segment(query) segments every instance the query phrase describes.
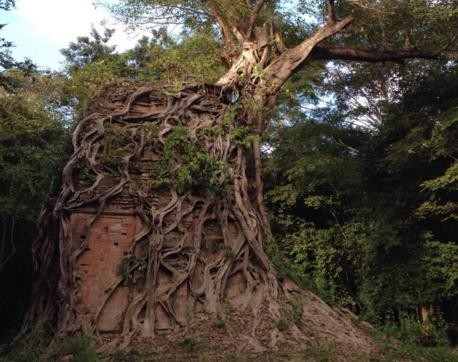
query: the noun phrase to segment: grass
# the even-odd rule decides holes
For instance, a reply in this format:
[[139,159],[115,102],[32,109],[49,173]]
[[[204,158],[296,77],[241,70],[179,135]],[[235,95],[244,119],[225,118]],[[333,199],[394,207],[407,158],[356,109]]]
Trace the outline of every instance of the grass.
[[332,362],[341,360],[342,356],[339,352],[337,345],[331,342],[321,342],[307,346],[304,352],[304,361],[309,362]]
[[[72,362],[142,362],[165,361],[226,361],[230,362],[287,361],[322,362],[346,361],[351,362],[458,362],[458,349],[450,348],[438,334],[434,345],[421,346],[418,330],[419,326],[412,321],[408,321],[399,326],[385,326],[385,330],[375,332],[374,337],[379,347],[377,351],[368,356],[355,354],[349,356],[345,356],[346,351],[334,343],[325,341],[316,341],[302,349],[298,348],[292,348],[289,344],[275,352],[269,351],[259,355],[252,355],[234,351],[214,351],[209,342],[209,335],[204,335],[197,339],[189,337],[184,339],[165,354],[151,346],[141,349],[132,348],[128,350],[112,351],[108,354],[97,354],[93,345],[91,335],[82,335],[71,337],[47,347],[50,341],[50,337],[36,329],[12,345],[7,354],[0,356],[0,362],[60,362],[64,356],[72,356]],[[276,322],[276,326],[281,332],[288,329],[289,320],[281,316]],[[225,324],[219,328],[228,328]]]
[[90,337],[85,335],[70,337],[62,341],[49,345],[51,339],[45,335],[35,330],[14,343],[6,354],[0,357],[0,362],[59,362],[64,357],[69,355],[73,356],[72,362],[96,362],[101,361],[92,345]]
[[458,350],[446,345],[431,346],[427,347],[412,343],[401,342],[396,344],[386,336],[383,336],[383,340],[381,344],[381,351],[371,356],[370,362],[393,362],[402,361],[425,362],[458,362]]
[[281,317],[276,321],[276,325],[277,329],[281,332],[286,331],[288,328],[289,324],[287,319],[283,317]]
[[101,361],[97,354],[93,346],[91,341],[91,337],[86,335],[82,335],[69,338],[59,343],[52,347],[48,359],[50,361],[60,361],[62,357],[71,355],[73,358],[72,362],[96,362]]
[[181,343],[181,344],[185,349],[185,350],[189,352],[193,352],[197,350],[199,345],[198,341],[192,338],[185,338]]

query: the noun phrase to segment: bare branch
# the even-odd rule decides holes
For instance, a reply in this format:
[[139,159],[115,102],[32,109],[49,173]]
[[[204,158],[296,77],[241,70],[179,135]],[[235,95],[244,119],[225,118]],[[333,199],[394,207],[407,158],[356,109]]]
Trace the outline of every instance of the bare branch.
[[376,50],[362,49],[351,47],[339,48],[341,47],[334,47],[316,46],[312,51],[309,57],[310,60],[349,60],[371,62],[396,61],[398,62],[407,59],[415,58],[428,59],[438,59],[441,51],[431,51],[414,49],[406,50],[386,50],[380,51]]

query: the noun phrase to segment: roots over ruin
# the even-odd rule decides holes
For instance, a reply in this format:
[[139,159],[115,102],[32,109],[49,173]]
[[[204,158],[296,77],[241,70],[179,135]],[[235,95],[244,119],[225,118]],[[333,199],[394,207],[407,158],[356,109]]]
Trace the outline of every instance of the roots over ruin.
[[[262,206],[262,191],[256,177],[258,164],[252,145],[258,143],[252,123],[254,105],[238,103],[236,95],[214,86],[185,89],[176,94],[165,94],[149,88],[143,88],[129,96],[112,97],[107,110],[89,115],[78,123],[72,138],[74,152],[63,170],[63,182],[60,194],[40,215],[39,236],[34,245],[35,262],[40,275],[33,292],[33,304],[26,319],[29,326],[43,318],[52,318],[58,335],[63,336],[83,330],[127,344],[136,339],[166,336],[180,338],[225,322],[231,328],[232,336],[226,340],[238,348],[257,351],[275,348],[281,342],[300,343],[309,341],[313,338],[330,336],[332,340],[355,348],[369,350],[371,343],[365,333],[352,325],[342,313],[332,309],[312,294],[300,290],[287,280],[279,280],[263,249],[263,243],[270,234]],[[104,291],[91,291],[102,296],[94,304],[85,303],[89,280],[84,274],[85,261],[98,243],[94,235],[97,224],[105,213],[116,212],[121,215],[123,210],[132,212],[137,226],[129,239],[127,249],[112,268],[117,272]],[[109,334],[101,324],[101,320],[120,293],[124,293],[124,302]],[[97,275],[109,274],[109,270],[103,266],[91,265]],[[77,219],[74,215],[85,212],[87,216]]]

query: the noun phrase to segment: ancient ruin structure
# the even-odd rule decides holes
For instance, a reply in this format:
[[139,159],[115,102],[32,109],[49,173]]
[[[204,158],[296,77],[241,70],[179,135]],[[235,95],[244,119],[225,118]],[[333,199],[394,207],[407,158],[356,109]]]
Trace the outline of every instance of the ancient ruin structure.
[[[63,171],[63,185],[60,193],[43,212],[40,219],[40,234],[34,245],[34,255],[41,274],[33,293],[34,302],[28,316],[29,323],[45,318],[53,320],[59,337],[87,330],[108,340],[126,345],[139,338],[180,338],[214,328],[218,345],[229,344],[234,348],[258,351],[274,348],[279,342],[304,343],[315,337],[329,336],[352,349],[370,350],[372,344],[366,332],[354,326],[342,312],[332,309],[310,292],[302,291],[290,281],[278,276],[263,250],[263,244],[269,237],[257,190],[254,153],[249,147],[255,135],[242,105],[234,103],[234,96],[215,86],[202,86],[171,94],[161,93],[151,88],[143,88],[132,94],[106,94],[96,106],[97,111],[80,121],[73,134],[74,152]],[[231,324],[231,338],[217,336],[220,322]]]

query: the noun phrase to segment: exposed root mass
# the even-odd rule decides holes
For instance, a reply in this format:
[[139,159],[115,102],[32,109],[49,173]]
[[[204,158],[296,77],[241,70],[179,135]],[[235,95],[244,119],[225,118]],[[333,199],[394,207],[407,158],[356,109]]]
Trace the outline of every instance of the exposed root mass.
[[[114,110],[108,113],[93,113],[78,123],[72,138],[74,152],[64,169],[62,191],[40,216],[40,233],[34,245],[35,260],[40,276],[33,293],[34,303],[28,315],[28,324],[54,314],[58,336],[83,330],[99,334],[98,321],[106,305],[121,287],[133,290],[121,319],[118,336],[125,344],[144,338],[158,337],[156,341],[175,339],[200,333],[199,328],[210,325],[224,324],[224,330],[230,330],[230,338],[213,342],[258,352],[276,348],[279,343],[304,343],[316,337],[326,337],[353,348],[370,349],[371,344],[368,337],[339,314],[313,295],[299,290],[289,281],[278,281],[276,273],[263,250],[263,242],[269,234],[262,206],[262,194],[256,176],[259,172],[252,144],[259,144],[251,121],[253,114],[250,105],[236,103],[234,97],[213,86],[185,89],[177,94],[164,94],[144,87],[126,99],[113,105]],[[93,310],[81,312],[79,291],[81,282],[76,273],[78,260],[88,251],[91,229],[102,213],[120,200],[126,200],[126,207],[133,208],[141,226],[131,241],[129,252],[119,267],[119,276],[106,291],[103,302]],[[83,208],[91,208],[97,211],[87,220],[83,233],[77,237],[72,230],[71,215]],[[107,338],[113,340],[114,336],[104,335],[101,341]]]

